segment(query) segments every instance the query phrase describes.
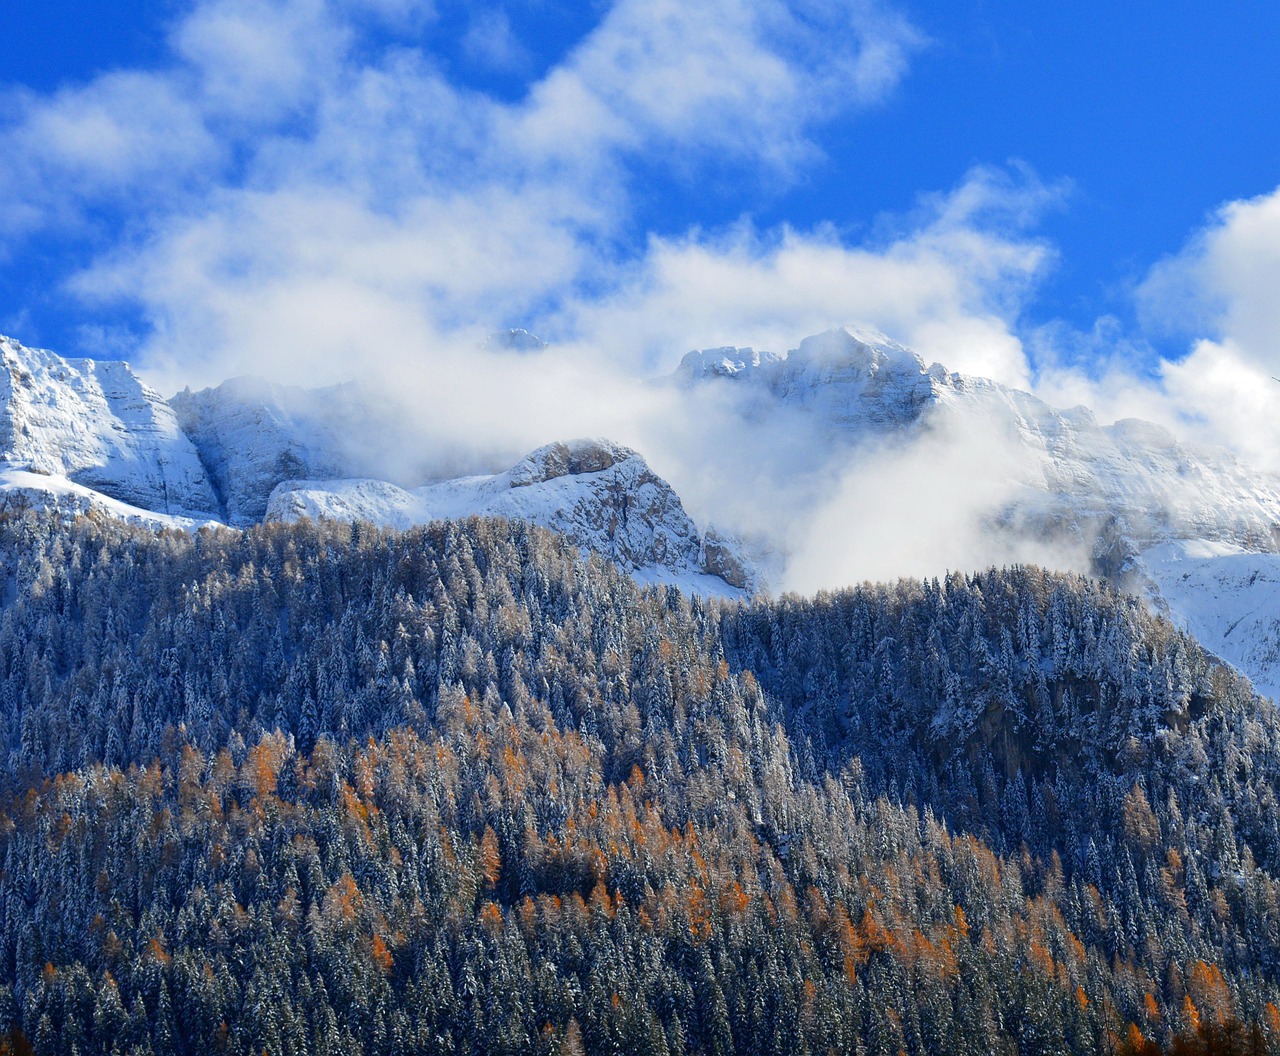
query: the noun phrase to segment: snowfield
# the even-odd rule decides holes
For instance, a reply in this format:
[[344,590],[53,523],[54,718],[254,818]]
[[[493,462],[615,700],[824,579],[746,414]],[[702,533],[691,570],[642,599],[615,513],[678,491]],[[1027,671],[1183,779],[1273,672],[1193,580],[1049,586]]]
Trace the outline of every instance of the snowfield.
[[1197,540],[1160,545],[1141,554],[1141,567],[1155,585],[1155,606],[1165,605],[1168,617],[1180,628],[1195,636],[1208,650],[1249,676],[1258,693],[1280,699],[1280,554],[1250,552],[1228,543]]

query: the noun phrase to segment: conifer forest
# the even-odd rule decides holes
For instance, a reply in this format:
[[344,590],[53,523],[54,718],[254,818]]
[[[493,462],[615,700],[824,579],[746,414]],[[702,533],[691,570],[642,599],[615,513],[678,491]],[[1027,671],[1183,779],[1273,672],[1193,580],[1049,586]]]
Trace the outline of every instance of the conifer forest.
[[61,1056],[456,1054],[858,1054],[1265,1053],[1280,1044],[1280,719],[1276,707],[1137,600],[1083,578],[1021,566],[745,604],[692,599],[669,587],[641,588],[610,565],[527,523],[472,519],[399,532],[324,522],[178,532],[15,509],[0,522],[0,750],[0,1052]]

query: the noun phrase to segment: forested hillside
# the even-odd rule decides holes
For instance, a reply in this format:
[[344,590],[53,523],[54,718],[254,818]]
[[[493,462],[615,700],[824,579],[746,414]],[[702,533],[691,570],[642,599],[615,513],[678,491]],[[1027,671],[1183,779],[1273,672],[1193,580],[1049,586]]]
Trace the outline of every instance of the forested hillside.
[[7,755],[0,808],[0,1030],[39,1053],[995,1053],[1268,1051],[1280,1038],[1280,760],[1277,710],[1138,603],[1082,579],[1020,568],[743,606],[692,601],[670,588],[641,589],[610,566],[529,525],[472,519],[397,534],[320,524],[167,533],[25,512],[0,521],[0,740]]

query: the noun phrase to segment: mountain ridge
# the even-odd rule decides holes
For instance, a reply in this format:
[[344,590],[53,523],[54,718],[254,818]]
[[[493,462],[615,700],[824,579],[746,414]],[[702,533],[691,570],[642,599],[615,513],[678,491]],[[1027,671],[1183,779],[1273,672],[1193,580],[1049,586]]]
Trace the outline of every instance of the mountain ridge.
[[[502,473],[432,481],[406,469],[394,480],[379,474],[379,452],[407,445],[392,422],[377,429],[378,397],[355,384],[310,391],[244,377],[164,402],[124,364],[69,360],[3,339],[0,488],[30,503],[45,489],[57,501],[84,507],[100,492],[112,514],[186,527],[211,520],[243,525],[308,516],[362,518],[402,528],[429,518],[480,513],[524,517],[566,533],[576,544],[602,553],[641,579],[732,596],[778,585],[734,533],[692,524],[676,491],[636,453],[607,441],[554,441]],[[1089,571],[1142,594],[1180,626],[1207,635],[1207,645],[1273,695],[1280,687],[1280,625],[1266,613],[1271,568],[1280,569],[1280,479],[1251,469],[1229,453],[1186,446],[1158,425],[1130,418],[1101,426],[1087,408],[1056,409],[1029,393],[947,370],[879,333],[846,327],[807,337],[786,355],[729,346],[690,352],[661,384],[674,386],[695,402],[714,391],[742,421],[767,430],[803,421],[823,440],[826,466],[855,465],[863,452],[902,449],[921,441],[961,447],[976,435],[993,456],[964,463],[959,471],[998,480],[998,496],[983,513],[982,529],[1015,553],[1023,542],[1062,544],[1085,556]],[[373,452],[355,450],[354,436],[379,438]],[[1214,587],[1206,592],[1180,589],[1187,576]],[[1229,571],[1242,554],[1252,563],[1250,576]],[[770,545],[786,560],[788,540],[772,539]],[[544,347],[521,337],[522,353]],[[594,468],[581,460],[585,452],[602,463]]]

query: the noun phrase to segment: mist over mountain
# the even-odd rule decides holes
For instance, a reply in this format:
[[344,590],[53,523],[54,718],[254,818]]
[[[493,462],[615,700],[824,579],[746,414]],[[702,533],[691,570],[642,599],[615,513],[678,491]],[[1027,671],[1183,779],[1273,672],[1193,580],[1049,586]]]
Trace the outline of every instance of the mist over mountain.
[[[219,521],[237,526],[305,516],[365,520],[395,528],[477,513],[530,519],[610,558],[640,578],[730,597],[744,590],[826,589],[863,581],[1022,561],[1101,577],[1143,596],[1270,693],[1280,692],[1280,629],[1269,591],[1280,578],[1280,476],[1246,465],[1227,451],[1182,443],[1162,427],[1130,418],[1104,425],[1085,407],[1058,409],[1027,393],[931,364],[881,334],[844,328],[807,338],[786,355],[733,347],[690,352],[672,375],[631,383],[646,414],[632,415],[624,403],[616,424],[632,444],[551,435],[528,457],[505,457],[512,437],[463,432],[442,447],[429,406],[414,410],[367,379],[316,391],[246,378],[160,401],[122,364],[75,363],[7,341],[5,485],[9,493],[59,492],[65,501],[127,503],[137,517]],[[548,346],[521,330],[495,337],[508,355],[536,356]],[[136,397],[104,396],[98,373]]]

